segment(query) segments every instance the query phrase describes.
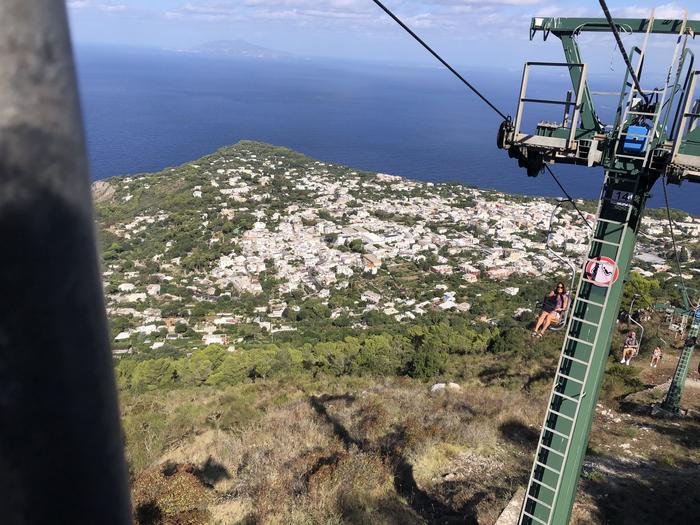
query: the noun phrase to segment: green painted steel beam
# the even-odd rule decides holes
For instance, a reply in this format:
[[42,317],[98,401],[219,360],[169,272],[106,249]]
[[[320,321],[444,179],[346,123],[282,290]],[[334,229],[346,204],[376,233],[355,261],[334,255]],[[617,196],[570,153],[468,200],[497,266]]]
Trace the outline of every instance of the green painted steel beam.
[[[548,408],[519,522],[524,525],[543,523],[550,525],[568,524],[574,501],[598,398],[602,384],[624,288],[624,278],[630,268],[639,229],[649,190],[657,178],[632,176],[622,177],[608,173],[593,240],[590,246],[587,260],[599,257],[608,257],[618,262],[619,277],[615,283],[608,287],[593,285],[582,271],[579,280],[578,293],[573,301],[571,315]],[[631,204],[624,205],[614,201],[615,192],[632,192]]]
[[[565,35],[573,35],[583,32],[612,32],[605,18],[571,18],[549,17],[533,17],[531,21],[531,39],[539,31],[543,31],[545,39],[550,32],[558,37]],[[649,19],[644,18],[617,18],[613,20],[624,32],[646,33]],[[654,20],[651,33],[658,34],[678,34],[683,21],[678,19],[659,19]],[[688,20],[685,27],[691,34],[700,33],[700,21]]]
[[[591,94],[587,81],[583,85],[584,92],[581,102],[581,108],[580,112],[581,118],[581,128],[586,131],[601,132],[603,128],[595,112]],[[561,39],[567,63],[572,64],[578,64],[582,63],[582,59],[578,45],[575,39],[569,35],[562,35]],[[569,71],[574,89],[579,85],[582,73],[581,67],[569,67]]]
[[[532,18],[531,36],[542,30],[545,40],[550,33],[561,39],[574,90],[580,85],[580,118],[577,136],[594,138],[603,157],[593,161],[605,169],[606,181],[599,207],[594,235],[589,246],[587,262],[603,257],[612,258],[619,273],[617,281],[609,286],[599,286],[585,270],[581,272],[553,385],[520,517],[519,524],[565,525],[569,522],[596,407],[603,380],[623,293],[624,279],[628,274],[649,192],[663,171],[651,162],[654,152],[667,138],[663,130],[671,115],[661,107],[652,113],[628,112],[625,106],[630,94],[627,71],[620,94],[618,114],[613,131],[605,130],[597,117],[588,85],[581,82],[583,60],[575,37],[579,32],[612,32],[604,18]],[[618,144],[618,138],[626,136],[622,131],[633,120],[629,115],[652,115],[654,124],[649,134],[650,143],[640,157],[626,151]],[[700,324],[696,316],[663,408],[677,412]],[[625,32],[665,34],[678,36],[684,20],[657,20],[639,19],[616,19],[615,23]],[[568,131],[564,126],[558,128],[538,125],[538,135],[559,137]],[[548,142],[533,142],[534,146],[516,145],[526,154],[547,152]],[[687,21],[686,34],[693,35],[700,30],[700,21]],[[696,140],[694,134],[682,146],[693,149],[696,141],[700,152],[700,131]],[[680,74],[686,57],[683,53],[673,86],[681,84]],[[564,155],[552,155],[553,162],[569,162]],[[672,90],[667,107],[671,107],[676,93]],[[632,48],[632,55],[641,55],[640,48]],[[677,43],[674,60],[679,49]]]
[[690,309],[682,307],[678,307],[665,303],[658,303],[654,305],[654,309],[660,311],[666,311],[673,308],[673,314],[682,314],[693,315],[694,311]]
[[[588,442],[596,405],[602,383],[623,294],[624,284],[622,277],[629,272],[636,242],[637,235],[649,191],[654,181],[648,179],[636,189],[632,206],[633,211],[629,219],[617,260],[620,277],[617,282],[607,289],[607,304],[602,313],[597,344],[594,349],[587,381],[584,387],[585,395],[582,400],[573,434],[571,452],[564,468],[565,475],[561,485],[560,494],[550,524],[568,524],[573,505]],[[609,201],[603,201],[600,213],[601,218],[617,217],[625,213],[625,209]],[[615,191],[629,191],[635,183],[633,179],[620,179],[608,182],[608,195]],[[596,236],[606,240],[616,240],[618,236],[614,228],[604,228],[601,223],[597,228]],[[587,284],[582,288],[582,295],[595,298],[604,296],[600,287]],[[588,257],[606,253],[606,246],[593,247]]]

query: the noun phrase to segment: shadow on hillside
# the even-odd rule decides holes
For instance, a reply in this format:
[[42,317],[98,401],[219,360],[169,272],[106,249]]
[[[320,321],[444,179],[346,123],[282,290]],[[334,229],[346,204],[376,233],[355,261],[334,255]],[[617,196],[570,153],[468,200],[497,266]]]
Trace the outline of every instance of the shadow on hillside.
[[326,423],[331,425],[333,429],[333,433],[341,440],[346,448],[350,448],[353,445],[363,449],[363,443],[352,437],[350,433],[341,423],[338,419],[330,415],[327,410],[326,404],[339,400],[343,401],[348,405],[352,404],[355,400],[355,396],[349,394],[337,395],[329,395],[325,394],[320,396],[311,396],[310,401],[311,406],[317,414],[323,418]]
[[511,369],[508,365],[496,364],[482,370],[479,374],[479,379],[483,382],[489,385],[494,383],[498,383],[503,382],[503,378],[511,375],[510,373]]
[[615,464],[619,465],[620,472],[628,472],[620,475],[603,472],[592,472],[588,469],[581,484],[586,492],[591,495],[599,510],[600,515],[605,517],[605,523],[613,523],[619,525],[665,525],[669,523],[688,524],[698,522],[697,511],[700,506],[700,493],[697,489],[697,468],[683,470],[662,469],[643,466],[631,473],[629,466],[613,458],[605,458],[606,463],[615,472]]
[[138,505],[135,510],[134,517],[137,525],[157,525],[161,523],[163,518],[162,512],[159,506],[154,502],[150,502],[144,504]]
[[[396,492],[406,500],[410,506],[419,516],[430,524],[449,525],[478,525],[475,516],[475,505],[483,498],[477,498],[478,494],[473,497],[458,510],[453,509],[420,488],[415,480],[413,467],[404,454],[404,450],[410,438],[408,430],[403,424],[381,439],[381,443],[374,446],[365,440],[355,439],[338,419],[329,414],[325,404],[333,401],[342,400],[349,404],[355,401],[354,395],[335,395],[311,396],[310,405],[319,416],[332,427],[334,435],[338,437],[347,449],[354,446],[364,452],[382,455],[391,468]],[[405,509],[397,514],[391,514],[391,522],[400,523],[411,523],[401,520],[401,513],[407,513]],[[351,515],[360,511],[350,503],[349,511]],[[366,521],[349,521],[353,523],[370,523],[372,519]]]
[[352,525],[364,525],[374,523],[380,523],[388,525],[421,525],[426,522],[416,513],[411,508],[407,507],[399,502],[389,499],[378,499],[371,501],[358,501],[342,498],[339,504],[343,518],[343,522]]
[[650,403],[641,401],[634,399],[630,399],[629,396],[623,396],[618,405],[620,412],[644,416],[650,415],[651,411],[651,407]]
[[[686,449],[690,448],[695,449],[700,448],[700,425],[689,420],[683,420],[679,419],[656,423],[645,423],[644,426],[649,428],[658,433],[667,436],[679,445]],[[677,426],[673,423],[680,424]]]
[[555,376],[555,369],[549,368],[540,371],[536,374],[529,377],[525,384],[523,388],[528,391],[535,385],[542,382],[551,383]]
[[219,481],[231,479],[231,476],[226,468],[221,463],[216,462],[210,455],[205,462],[195,471],[193,473],[200,481],[206,485],[214,486]]
[[539,437],[539,433],[535,430],[525,425],[521,422],[515,419],[511,419],[504,422],[499,426],[499,430],[503,438],[504,438],[512,443],[532,451],[537,445]]
[[231,479],[231,476],[226,468],[210,456],[201,465],[189,464],[184,465],[170,462],[166,462],[162,467],[162,471],[165,476],[169,477],[181,470],[188,472],[195,476],[199,482],[206,486],[211,488],[220,481]]

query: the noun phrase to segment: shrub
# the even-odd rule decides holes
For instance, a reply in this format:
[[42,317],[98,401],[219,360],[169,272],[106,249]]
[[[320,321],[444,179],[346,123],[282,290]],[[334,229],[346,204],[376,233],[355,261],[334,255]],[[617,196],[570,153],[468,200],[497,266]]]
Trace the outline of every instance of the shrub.
[[510,352],[529,356],[533,354],[533,341],[526,330],[520,327],[513,327],[499,334],[490,344],[489,350],[494,353],[503,353]]
[[435,377],[444,371],[446,364],[445,356],[439,352],[426,349],[421,349],[416,352],[414,357],[409,364],[408,369],[408,374],[414,378],[426,380]]
[[139,474],[134,481],[132,490],[135,524],[140,525],[166,523],[174,525],[206,525],[209,521],[209,514],[206,508],[213,498],[195,474],[196,470],[192,464],[168,467],[158,466]]
[[603,395],[608,398],[616,398],[630,394],[644,389],[644,384],[637,375],[636,369],[615,363],[607,368],[605,375],[603,385]]

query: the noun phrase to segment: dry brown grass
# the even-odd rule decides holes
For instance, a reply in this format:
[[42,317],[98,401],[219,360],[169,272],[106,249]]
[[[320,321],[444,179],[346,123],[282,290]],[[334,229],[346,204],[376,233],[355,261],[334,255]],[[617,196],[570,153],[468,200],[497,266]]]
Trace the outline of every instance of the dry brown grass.
[[135,520],[138,525],[151,525],[155,524],[170,525],[206,525],[209,521],[209,514],[208,507],[212,500],[212,496],[195,473],[196,469],[193,465],[181,465],[177,466],[159,466],[153,467],[139,474],[132,483],[132,498]]
[[[273,524],[278,523],[321,524],[345,523],[418,524],[444,519],[444,523],[459,522],[457,516],[471,513],[480,520],[495,517],[520,479],[525,465],[525,442],[511,435],[538,423],[537,403],[529,396],[499,388],[468,387],[462,391],[431,395],[423,383],[398,378],[379,384],[356,380],[324,389],[336,392],[316,395],[289,386],[273,388],[249,388],[256,397],[249,405],[256,415],[238,429],[221,429],[215,416],[228,410],[222,403],[252,398],[251,391],[194,393],[171,392],[157,400],[140,399],[129,413],[148,413],[145,407],[166,413],[167,441],[180,434],[181,438],[155,461],[159,466],[193,464],[210,497],[209,509],[212,522]],[[169,405],[194,403],[198,397],[200,410],[192,412],[189,420],[168,409]],[[290,401],[278,407],[280,397]]]
[[[260,383],[222,391],[202,389],[136,397],[125,411],[136,418],[130,423],[154,421],[166,428],[159,453],[152,445],[148,475],[158,477],[166,465],[182,466],[184,479],[197,481],[207,507],[191,509],[203,513],[211,523],[247,525],[297,524],[301,525],[467,523],[492,524],[517,488],[526,482],[547,397],[546,389],[516,390],[495,386],[464,386],[460,391],[431,395],[426,384],[406,379],[383,380],[349,378],[326,383],[321,380],[292,385],[285,383]],[[604,416],[600,412],[597,416],[591,445],[605,457],[613,458],[627,454],[619,446],[635,439],[664,448],[644,455],[644,469],[695,466],[700,446],[672,422],[653,424],[637,414]],[[603,497],[606,492],[626,493],[609,476],[593,474],[584,483],[571,523],[602,524],[613,510]],[[238,420],[221,415],[238,410],[245,415]],[[158,478],[164,492],[156,500],[175,487]],[[134,492],[143,491],[143,484],[134,483]],[[692,444],[692,452],[683,449],[683,443]],[[237,421],[232,425],[221,423],[224,419]],[[141,462],[148,455],[140,451]],[[144,436],[142,427],[135,436]]]

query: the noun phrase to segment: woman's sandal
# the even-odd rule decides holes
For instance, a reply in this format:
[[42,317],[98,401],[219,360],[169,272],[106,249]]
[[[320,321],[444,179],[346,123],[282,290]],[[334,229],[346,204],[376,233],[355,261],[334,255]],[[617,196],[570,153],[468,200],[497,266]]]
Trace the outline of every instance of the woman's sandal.
[[537,332],[536,331],[532,331],[534,332],[531,332],[530,337],[533,338],[537,336]]
[[537,333],[536,336],[538,338],[542,338],[543,336],[543,334],[541,333]]

